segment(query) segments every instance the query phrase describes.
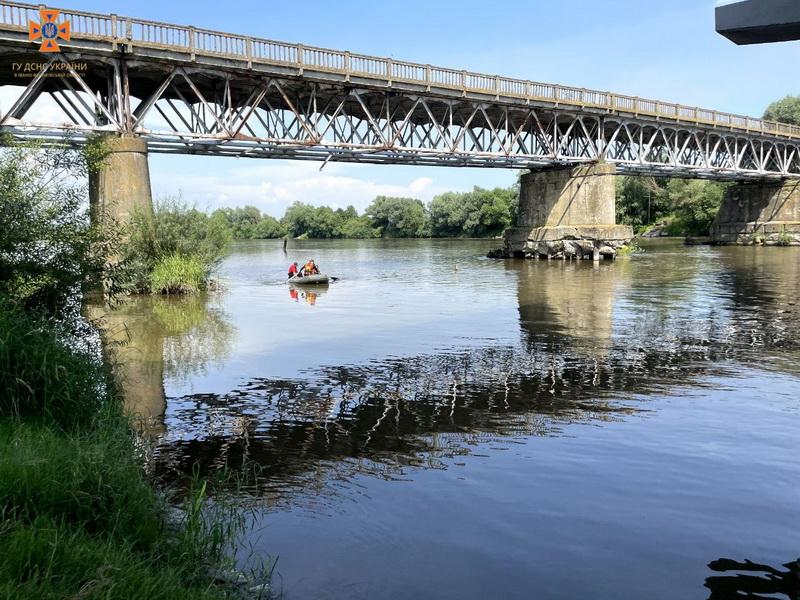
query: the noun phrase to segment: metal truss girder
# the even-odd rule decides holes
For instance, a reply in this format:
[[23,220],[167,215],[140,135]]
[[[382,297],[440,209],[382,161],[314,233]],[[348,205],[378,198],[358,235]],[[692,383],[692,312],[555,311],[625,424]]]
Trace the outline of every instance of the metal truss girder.
[[[131,112],[127,63],[124,58],[105,60],[103,77],[84,77],[67,63],[64,80],[44,77],[54,58],[24,89],[0,121],[0,128],[20,137],[50,140],[64,138],[80,144],[92,133],[113,131],[120,134],[133,132],[147,140],[152,152],[230,155],[363,162],[523,168],[539,168],[604,160],[615,163],[621,172],[722,179],[800,177],[800,143],[774,138],[759,132],[747,133],[691,124],[664,123],[644,118],[530,106],[516,107],[497,101],[445,98],[437,95],[339,86],[300,79],[252,78],[244,87],[226,75],[181,67],[164,69],[160,80],[155,80]],[[34,122],[28,116],[40,95],[49,93],[72,125]]]

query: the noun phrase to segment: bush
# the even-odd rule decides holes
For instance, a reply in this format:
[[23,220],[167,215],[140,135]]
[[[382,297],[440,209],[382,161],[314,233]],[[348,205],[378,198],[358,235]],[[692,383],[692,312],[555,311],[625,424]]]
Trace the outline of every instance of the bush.
[[57,323],[42,316],[24,311],[14,302],[0,300],[0,416],[18,419],[34,419],[54,424],[66,431],[89,426],[109,401],[113,392],[113,382],[107,368],[87,343],[79,343],[65,325]]
[[[218,216],[210,217],[206,214],[175,199],[168,199],[159,201],[152,212],[142,211],[135,213],[128,228],[129,238],[123,249],[120,287],[133,293],[144,293],[163,290],[165,286],[152,284],[171,283],[186,284],[184,291],[196,290],[204,287],[211,273],[221,260],[232,236],[225,220]],[[198,271],[202,271],[201,282],[197,282]],[[153,280],[157,267],[159,271],[157,281]],[[179,272],[179,268],[186,268],[187,272]]]
[[194,293],[205,287],[208,277],[206,267],[197,257],[185,256],[176,253],[163,258],[156,263],[150,276],[150,289],[152,293],[177,294]]

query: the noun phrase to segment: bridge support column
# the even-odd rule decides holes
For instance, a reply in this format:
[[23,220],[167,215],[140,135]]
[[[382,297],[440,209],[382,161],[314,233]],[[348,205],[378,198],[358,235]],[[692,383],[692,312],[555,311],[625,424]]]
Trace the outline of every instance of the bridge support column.
[[578,167],[543,170],[523,175],[520,184],[519,205],[516,226],[505,231],[505,256],[536,258],[566,258],[587,259],[614,258],[618,250],[633,238],[631,226],[615,225],[615,182],[616,168],[613,164],[597,163]]
[[121,224],[127,223],[136,210],[152,210],[152,199],[146,141],[133,137],[107,137],[105,141],[107,153],[100,166],[90,174],[89,182],[90,202],[92,218],[109,218]]
[[728,188],[719,211],[710,229],[711,241],[718,244],[731,244],[800,245],[800,180],[786,180],[775,182],[757,182],[739,183]]

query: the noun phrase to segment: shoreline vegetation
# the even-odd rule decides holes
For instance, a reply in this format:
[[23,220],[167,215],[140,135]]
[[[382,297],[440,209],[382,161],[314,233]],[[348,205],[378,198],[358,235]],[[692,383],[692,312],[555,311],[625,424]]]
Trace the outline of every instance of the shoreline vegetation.
[[[138,437],[130,416],[125,414],[120,384],[114,377],[114,347],[102,344],[99,327],[82,316],[82,300],[120,265],[109,265],[107,256],[120,256],[121,240],[112,230],[90,223],[85,180],[91,165],[87,153],[65,147],[14,144],[6,140],[0,159],[0,389],[0,549],[0,597],[52,600],[67,598],[103,598],[173,600],[269,597],[269,569],[246,575],[233,571],[232,547],[244,524],[243,514],[226,494],[216,494],[211,483],[194,478],[178,493],[163,488],[146,471],[144,440]],[[175,251],[166,246],[155,264]]]

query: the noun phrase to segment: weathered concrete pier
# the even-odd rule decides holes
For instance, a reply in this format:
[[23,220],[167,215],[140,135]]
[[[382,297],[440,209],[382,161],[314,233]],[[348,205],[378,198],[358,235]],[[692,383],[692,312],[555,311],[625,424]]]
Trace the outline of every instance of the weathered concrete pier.
[[100,216],[110,218],[119,223],[126,223],[137,210],[152,210],[152,196],[148,160],[148,149],[147,142],[141,138],[130,136],[119,137],[111,136],[104,138],[105,156],[96,169],[90,173],[89,186],[92,219]]
[[737,183],[728,189],[718,214],[710,229],[712,243],[746,245],[753,244],[776,245],[800,245],[800,180],[785,180],[774,182]]
[[631,226],[615,224],[615,165],[607,163],[595,163],[583,166],[542,170],[523,175],[521,179],[517,224],[504,233],[505,255],[511,257],[581,259],[614,258],[618,250],[632,239],[633,233]]

